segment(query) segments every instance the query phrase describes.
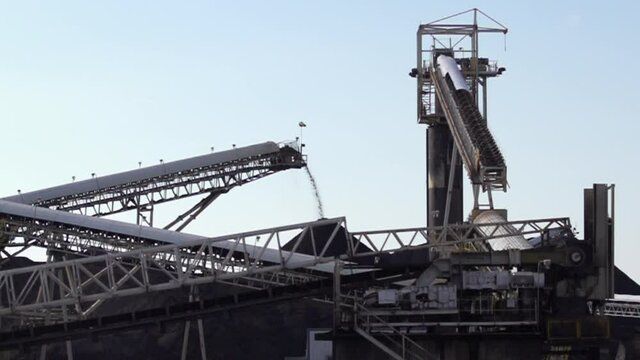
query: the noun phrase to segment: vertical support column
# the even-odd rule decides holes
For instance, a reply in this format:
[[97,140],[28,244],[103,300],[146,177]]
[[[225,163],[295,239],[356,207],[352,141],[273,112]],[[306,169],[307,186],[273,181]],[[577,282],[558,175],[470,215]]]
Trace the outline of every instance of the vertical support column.
[[141,224],[141,209],[142,211],[140,204],[140,195],[137,195],[136,198],[136,224],[139,225]]
[[[139,207],[137,209],[137,217],[136,224],[139,225],[146,225],[150,227],[153,227],[153,215],[154,209],[153,204],[150,204],[145,206]],[[144,214],[146,213],[147,215]]]
[[477,13],[477,9],[473,10],[474,19],[472,27],[471,41],[472,49],[471,68],[472,72],[472,76],[471,87],[476,107],[479,103],[478,68],[479,64],[478,53],[478,32]]
[[487,83],[488,83],[487,78],[488,77],[484,76],[481,83],[482,85],[482,104],[483,104],[482,108],[483,114],[483,118],[485,122],[485,124],[488,120],[487,100],[488,96]]
[[[73,354],[72,345],[70,340],[66,340],[65,343],[66,346],[67,360],[72,360],[74,359]],[[68,312],[67,305],[62,305],[62,308],[63,320],[66,324],[68,321]],[[59,295],[61,299],[64,297],[63,291],[62,287],[59,287]],[[58,274],[59,279],[63,279],[63,271],[59,269]]]
[[[447,195],[451,196],[450,201],[449,216],[448,223],[458,223],[463,221],[463,183],[462,165],[459,160],[451,158],[452,150],[455,145],[447,124],[432,124],[427,130],[427,192],[428,196],[427,209],[428,213],[427,222],[427,226],[431,227],[444,225],[444,217],[447,200]],[[452,160],[456,160],[453,173],[454,177],[450,195],[448,192],[448,187],[450,176],[450,169],[452,164]]]
[[[40,283],[37,295],[37,302],[42,301],[45,295],[44,292],[44,287],[43,289],[44,284]],[[41,345],[40,352],[40,360],[46,360],[47,348],[47,343]],[[46,263],[48,264],[53,261],[53,254],[49,247],[46,251]],[[44,320],[45,325],[49,325],[50,319],[50,311],[45,316],[45,322]]]
[[[447,223],[458,223],[463,221],[463,172],[461,160],[452,159],[453,150],[455,146],[454,140],[444,117],[441,104],[436,95],[434,107],[435,114],[441,115],[439,119],[430,123],[427,132],[427,226],[432,227],[445,225],[446,203],[450,203]],[[435,63],[439,55],[453,56],[453,49],[441,49],[433,52],[432,62]],[[451,192],[448,191],[451,174],[453,174]],[[454,172],[449,170],[453,167]]]
[[[153,194],[151,194],[151,200],[148,205],[141,205],[141,199],[142,195],[136,195],[136,225],[147,225],[153,228],[153,214],[154,210],[153,199]],[[144,214],[147,213],[148,217]]]
[[199,334],[200,347],[201,357],[202,360],[206,360],[207,358],[206,353],[206,349],[204,333],[203,321],[202,318],[198,318],[197,322]]
[[[341,325],[341,311],[340,282],[342,265],[339,259],[336,259],[334,264],[333,281],[333,328],[334,338],[339,329]],[[333,340],[332,343],[332,354],[338,354],[338,350],[336,347],[337,341]],[[354,320],[356,315],[354,313]]]
[[67,339],[66,344],[67,360],[74,360],[72,347],[71,342],[72,341],[68,340]]
[[[613,198],[614,192],[614,187],[603,184],[594,184],[593,189],[585,189],[585,240],[590,241],[593,245],[593,258],[597,273],[597,283],[589,298],[593,300],[602,300],[614,297],[614,208],[615,202]],[[611,198],[608,196],[611,191]]]
[[593,202],[593,189],[586,188],[584,191],[584,213],[583,211],[584,227],[583,232],[585,241],[594,242],[593,233],[593,219],[594,215]]
[[417,92],[416,90],[417,97],[416,101],[417,107],[417,117],[419,123],[423,113],[422,105],[422,89],[424,82],[424,74],[425,70],[423,66],[422,51],[422,29],[423,28],[419,27],[417,33],[417,46],[416,63],[417,75],[416,73],[417,81]]
[[[206,360],[206,346],[204,334],[204,330],[203,321],[201,317],[196,320],[198,329],[200,352],[202,360]],[[181,356],[181,360],[186,360],[187,358],[189,340],[191,321],[189,320],[185,322],[185,327],[183,336],[183,340]],[[199,299],[198,287],[192,285],[190,290],[189,301],[192,302]]]
[[183,340],[181,356],[181,360],[186,360],[187,358],[188,344],[189,340],[190,328],[191,321],[186,321],[183,336]]
[[333,300],[334,299],[333,305],[334,303],[334,329],[338,329],[340,327],[341,319],[341,310],[340,306],[341,300],[340,294],[341,282],[341,273],[342,265],[340,260],[336,258],[334,266]]
[[39,359],[42,360],[46,360],[47,346],[46,344],[42,344],[40,350],[40,355]]

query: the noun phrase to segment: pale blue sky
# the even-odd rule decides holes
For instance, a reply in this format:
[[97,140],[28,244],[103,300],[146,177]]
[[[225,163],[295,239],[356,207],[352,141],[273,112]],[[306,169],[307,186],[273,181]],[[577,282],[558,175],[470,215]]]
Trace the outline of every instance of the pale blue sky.
[[[415,30],[419,24],[476,6],[510,27],[505,53],[501,36],[483,41],[482,55],[498,60],[508,71],[490,84],[489,122],[509,166],[510,191],[496,198],[498,207],[509,208],[511,219],[568,216],[582,228],[582,189],[597,181],[617,183],[617,264],[639,279],[640,269],[634,254],[640,247],[636,242],[637,206],[640,202],[635,155],[640,153],[638,84],[638,2],[476,1],[253,1],[1,1],[0,6],[0,116],[2,123],[3,176],[0,180],[0,191],[7,195],[68,182],[73,174],[80,179],[135,168],[139,160],[148,165],[205,153],[213,146],[222,149],[269,140],[279,141],[297,137],[299,120],[308,123],[304,134],[310,166],[319,184],[327,216],[346,216],[351,230],[421,226],[425,217],[425,179],[424,128],[415,122],[415,80],[406,75],[415,64]],[[315,218],[315,206],[304,171],[289,171],[247,185],[221,197],[189,231],[207,236],[309,220]],[[159,207],[158,222],[165,223],[176,210],[193,204],[189,200],[173,209]]]

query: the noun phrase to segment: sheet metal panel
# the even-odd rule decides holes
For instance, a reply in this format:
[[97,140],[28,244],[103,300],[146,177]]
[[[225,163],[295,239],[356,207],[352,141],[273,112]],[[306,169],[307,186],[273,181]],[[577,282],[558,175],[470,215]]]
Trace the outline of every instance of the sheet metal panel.
[[71,196],[143,181],[194,169],[235,161],[240,159],[278,152],[280,148],[274,141],[262,143],[194,157],[114,174],[75,182],[35,191],[19,194],[1,199],[24,204],[31,204],[43,201]]
[[[520,250],[532,248],[532,245],[521,235],[512,235],[486,241],[489,243],[492,250],[496,251],[512,249],[520,249]],[[503,223],[507,220],[497,211],[488,210],[482,212],[473,219],[473,224],[480,224]],[[492,234],[497,235],[505,235],[517,232],[514,227],[512,233],[499,227],[494,233],[495,226],[488,225],[485,227],[478,227],[479,231],[484,232],[484,235]]]

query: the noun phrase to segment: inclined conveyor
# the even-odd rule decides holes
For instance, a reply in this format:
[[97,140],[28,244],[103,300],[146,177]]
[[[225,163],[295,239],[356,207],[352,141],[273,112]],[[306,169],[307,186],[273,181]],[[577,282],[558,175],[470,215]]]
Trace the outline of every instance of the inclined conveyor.
[[274,142],[267,142],[213,153],[109,175],[74,182],[40,190],[21,193],[1,199],[12,202],[33,205],[94,216],[103,216],[136,209],[146,209],[156,204],[201,194],[213,194],[211,200],[233,188],[283,170],[302,167],[306,164],[301,153],[292,144],[280,145]]
[[504,159],[493,137],[477,107],[464,77],[455,60],[451,57],[441,54],[437,59],[437,65],[430,67],[430,75],[437,90],[436,92],[448,125],[453,137],[458,152],[468,172],[473,184],[482,186],[482,190],[501,190],[506,191],[507,186],[506,167]]

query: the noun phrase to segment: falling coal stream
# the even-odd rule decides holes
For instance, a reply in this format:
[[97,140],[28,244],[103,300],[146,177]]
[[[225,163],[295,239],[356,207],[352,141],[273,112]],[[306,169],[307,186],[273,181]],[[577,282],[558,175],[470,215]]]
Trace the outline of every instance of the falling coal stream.
[[320,218],[324,218],[324,211],[322,201],[319,192],[317,184],[314,177],[311,172],[308,166],[305,166],[305,169],[308,176],[313,189],[316,200],[317,205],[318,217]]

